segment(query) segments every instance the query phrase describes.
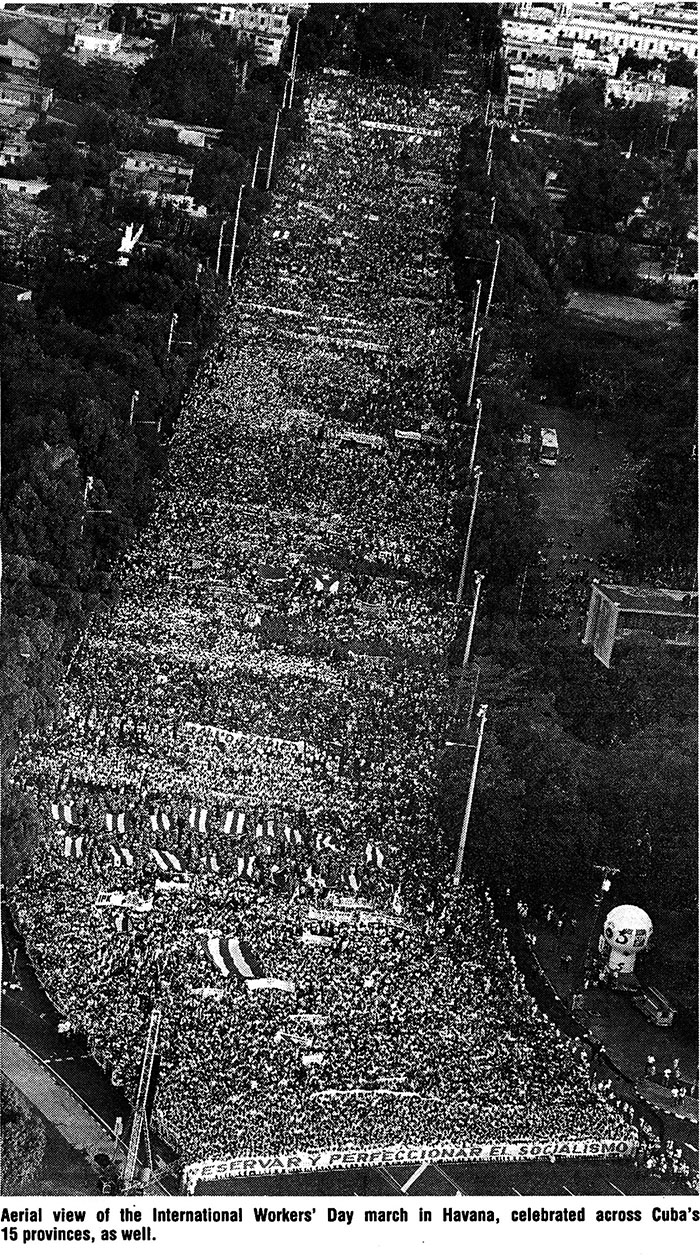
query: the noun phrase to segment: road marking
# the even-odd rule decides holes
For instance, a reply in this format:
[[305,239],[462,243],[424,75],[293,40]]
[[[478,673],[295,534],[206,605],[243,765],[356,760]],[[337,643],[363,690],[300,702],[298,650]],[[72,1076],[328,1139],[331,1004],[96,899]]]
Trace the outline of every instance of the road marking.
[[434,1169],[454,1188],[456,1194],[460,1197],[464,1195],[459,1186],[447,1173],[440,1165],[434,1165]]
[[401,1192],[401,1185],[384,1167],[375,1167],[381,1177],[383,1177],[393,1187],[398,1191]]
[[698,1149],[693,1145],[687,1142],[685,1142],[685,1146],[697,1153]]
[[609,1180],[606,1180],[612,1188],[620,1194],[620,1195],[624,1196],[627,1194]]
[[427,1163],[418,1167],[418,1169],[414,1172],[401,1189],[402,1193],[406,1194],[415,1181],[421,1176],[428,1167]]

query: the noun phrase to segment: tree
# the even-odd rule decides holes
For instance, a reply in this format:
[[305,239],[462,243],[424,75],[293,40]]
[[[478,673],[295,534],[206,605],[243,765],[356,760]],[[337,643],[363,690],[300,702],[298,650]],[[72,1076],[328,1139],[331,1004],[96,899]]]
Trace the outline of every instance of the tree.
[[42,1119],[9,1080],[4,1075],[0,1077],[0,1100],[3,1192],[16,1193],[23,1189],[39,1171],[46,1147],[46,1132]]

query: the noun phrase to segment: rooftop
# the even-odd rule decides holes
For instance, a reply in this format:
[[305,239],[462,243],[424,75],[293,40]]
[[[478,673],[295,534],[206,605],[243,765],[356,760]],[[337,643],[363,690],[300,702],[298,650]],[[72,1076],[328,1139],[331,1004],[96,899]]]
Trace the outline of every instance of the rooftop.
[[670,614],[698,618],[698,592],[668,589],[659,589],[607,584],[600,583],[597,588],[624,611],[634,611],[661,614]]

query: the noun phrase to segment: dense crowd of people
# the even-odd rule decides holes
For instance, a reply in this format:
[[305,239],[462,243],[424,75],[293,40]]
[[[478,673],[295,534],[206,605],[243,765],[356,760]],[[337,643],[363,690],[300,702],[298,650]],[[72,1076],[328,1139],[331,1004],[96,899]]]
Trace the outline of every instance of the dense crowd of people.
[[[440,240],[448,209],[455,122],[465,115],[461,81],[411,92],[323,74],[309,84],[306,141],[281,183],[263,231],[250,246],[219,341],[201,371],[170,445],[170,464],[151,523],[120,569],[118,604],[95,623],[72,663],[55,726],[20,746],[13,777],[35,803],[46,833],[30,876],[14,892],[17,915],[39,973],[56,1004],[88,1037],[92,1051],[133,1094],[152,1005],[162,1009],[156,1122],[186,1160],[325,1147],[543,1138],[633,1139],[632,1128],[528,994],[487,896],[468,884],[453,892],[435,853],[433,802],[451,687],[445,657],[457,625],[444,574],[454,542],[447,514],[453,357],[464,349],[461,318]],[[205,943],[214,937],[244,941],[263,975],[294,985],[292,989],[251,989],[215,970]]]

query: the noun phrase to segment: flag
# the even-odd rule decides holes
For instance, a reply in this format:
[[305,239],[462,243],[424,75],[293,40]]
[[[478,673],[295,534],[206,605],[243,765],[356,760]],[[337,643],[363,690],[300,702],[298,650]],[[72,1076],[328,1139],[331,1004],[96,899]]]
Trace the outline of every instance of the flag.
[[53,803],[51,807],[52,818],[56,821],[61,821],[66,824],[73,825],[76,823],[75,810],[75,805],[71,804],[67,805],[58,803]]
[[205,865],[208,871],[217,874],[221,872],[221,867],[216,852],[210,852],[205,859]]
[[274,839],[275,835],[274,824],[274,820],[270,818],[267,822],[267,835],[269,839]]
[[270,879],[275,886],[279,888],[284,888],[286,877],[286,871],[280,865],[275,864],[271,867],[270,874]]
[[170,817],[165,813],[159,810],[149,816],[152,829],[154,833],[161,832],[168,833],[171,827]]
[[108,812],[105,817],[105,821],[108,832],[124,834],[126,831],[126,820],[125,813],[120,813],[116,814]]
[[307,1066],[314,1064],[321,1064],[325,1059],[325,1055],[323,1051],[313,1053],[303,1054],[301,1058],[303,1064]]
[[261,840],[263,836],[263,827],[261,823],[257,823],[255,830],[255,836],[256,840]]
[[129,934],[133,932],[134,928],[133,922],[126,912],[122,911],[115,916],[114,923],[116,932],[120,934]]
[[400,886],[397,886],[392,899],[392,910],[398,915],[403,915],[403,907],[400,895]]
[[252,878],[256,864],[256,857],[254,854],[247,857],[241,855],[237,859],[237,865],[238,875]]
[[169,851],[156,848],[151,848],[150,853],[161,872],[184,872],[184,862],[180,857]]
[[208,938],[206,945],[209,954],[214,964],[224,976],[235,975],[245,980],[258,978],[263,976],[263,969],[258,959],[249,947],[235,936],[226,936],[217,938]]
[[280,586],[290,583],[291,579],[289,570],[285,567],[271,566],[261,563],[258,566],[258,578],[265,583]]
[[245,813],[241,812],[229,811],[226,816],[224,827],[224,833],[230,835],[235,825],[235,831],[238,836],[242,835],[245,823]]
[[384,860],[384,855],[378,845],[368,842],[366,846],[366,864],[373,864],[379,869],[383,868]]
[[64,841],[64,855],[68,858],[72,857],[77,858],[81,858],[83,854],[83,838],[80,834],[73,838],[67,834]]
[[189,816],[189,824],[192,829],[197,831],[202,834],[206,833],[207,829],[207,821],[208,813],[206,809],[192,807]]
[[339,592],[340,580],[340,575],[336,573],[325,571],[319,568],[314,568],[312,574],[314,579],[315,591],[321,593],[337,594]]
[[360,883],[354,865],[347,873],[343,875],[343,879],[352,890],[356,892],[360,890]]
[[114,844],[110,844],[109,849],[111,855],[114,867],[132,867],[134,863],[134,858],[133,853],[129,848],[118,846]]

